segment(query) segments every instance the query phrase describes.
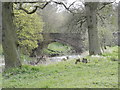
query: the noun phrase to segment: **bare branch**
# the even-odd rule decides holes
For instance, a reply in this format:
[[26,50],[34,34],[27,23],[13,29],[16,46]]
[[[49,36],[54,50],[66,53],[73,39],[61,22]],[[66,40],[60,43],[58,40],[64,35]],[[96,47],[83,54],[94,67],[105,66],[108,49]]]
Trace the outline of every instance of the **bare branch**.
[[32,14],[32,13],[36,12],[36,11],[38,7],[34,7],[36,8],[34,9],[30,12],[22,7],[22,3],[20,3],[19,10],[23,10],[24,11],[28,14]]
[[38,2],[27,2],[30,3],[46,3],[41,6],[32,6],[35,8],[31,11],[29,11],[22,7],[22,4],[24,3],[28,3],[26,2],[25,2],[20,3],[19,1],[19,10],[23,10],[24,11],[28,14],[31,14],[36,12],[38,8],[43,9],[50,3],[52,2],[56,4],[63,5],[65,9],[69,11],[69,12],[74,14],[76,13],[71,10],[70,9],[71,6],[75,4],[73,3],[77,2],[75,1],[67,7],[63,2],[59,2],[50,0],[51,1]]
[[97,10],[101,10],[108,5],[109,5],[114,2],[109,2],[111,3],[104,3],[102,4],[104,5]]
[[104,19],[98,12],[97,14],[101,20],[104,26],[105,22],[104,24]]
[[48,2],[46,2],[42,7],[38,6],[35,6],[41,9],[43,9],[50,3],[52,2],[50,1]]
[[69,11],[70,13],[74,13],[74,14],[76,13],[71,10],[70,9],[71,6],[74,5],[74,4],[76,1],[71,4],[67,7],[63,2],[51,1],[52,2],[56,4],[63,5],[65,9]]
[[75,1],[67,8],[69,8],[73,5],[75,5],[73,4],[77,1]]
[[43,9],[51,2],[44,2],[46,3],[42,5],[44,6],[39,7],[41,6],[34,6],[34,9],[31,11],[29,11],[22,7],[23,3],[20,3],[19,6],[19,10],[23,10],[24,11],[28,14],[32,14],[36,12],[38,8]]
[[80,25],[81,28],[82,26],[86,21],[87,20],[86,16],[82,16],[81,20],[79,20],[77,24],[81,24]]
[[81,22],[80,27],[82,27],[82,25],[86,22],[87,18],[86,18],[80,22],[80,24]]

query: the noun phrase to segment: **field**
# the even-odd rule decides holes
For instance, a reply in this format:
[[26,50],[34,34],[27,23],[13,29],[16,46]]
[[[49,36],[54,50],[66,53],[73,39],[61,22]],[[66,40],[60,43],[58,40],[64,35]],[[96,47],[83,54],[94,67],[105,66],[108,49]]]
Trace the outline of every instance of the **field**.
[[94,56],[89,56],[85,57],[90,61],[87,63],[83,63],[81,62],[77,64],[75,64],[75,59],[66,61],[63,61],[58,63],[46,65],[32,66],[28,65],[24,65],[20,68],[18,68],[12,69],[3,73],[3,78],[2,76],[3,81],[2,83],[2,87],[7,88],[118,88],[118,48],[117,46],[115,47],[108,47],[108,48],[107,52],[103,53],[103,55],[99,56],[98,55]]

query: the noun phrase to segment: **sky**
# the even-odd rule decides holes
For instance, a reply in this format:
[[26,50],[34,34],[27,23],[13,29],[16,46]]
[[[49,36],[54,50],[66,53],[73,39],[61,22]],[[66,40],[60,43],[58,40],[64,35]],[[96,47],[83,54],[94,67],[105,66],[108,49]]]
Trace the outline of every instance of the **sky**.
[[[68,6],[74,2],[75,1],[77,2],[74,4],[75,6],[79,5],[83,5],[82,1],[83,3],[84,1],[91,2],[98,2],[96,1],[105,2],[114,2],[118,3],[120,0],[64,0],[62,1],[67,1],[67,4],[66,5]],[[60,1],[61,1],[63,0],[58,0]],[[56,0],[56,1],[57,1],[57,0]]]
[[[79,1],[83,1],[96,2],[94,1],[98,2],[96,1],[105,2],[113,2],[113,1],[117,3],[120,1],[120,0],[54,0],[57,1],[62,1],[60,2],[65,1],[67,1],[67,4],[65,3],[67,7],[75,1],[77,2],[73,5],[76,7],[78,6],[76,5],[83,5],[83,3]],[[58,8],[58,12],[64,11],[65,9],[63,6],[59,5]]]

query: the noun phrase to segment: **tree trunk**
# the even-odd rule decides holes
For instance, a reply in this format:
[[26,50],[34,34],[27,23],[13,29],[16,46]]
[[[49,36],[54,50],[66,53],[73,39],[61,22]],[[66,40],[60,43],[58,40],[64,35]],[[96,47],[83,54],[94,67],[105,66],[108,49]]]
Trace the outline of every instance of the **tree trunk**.
[[101,54],[100,45],[98,36],[97,21],[97,13],[96,15],[98,3],[96,2],[86,2],[85,6],[86,10],[86,15],[87,21],[88,31],[89,45],[89,54],[92,55]]
[[[119,49],[120,45],[120,2],[119,0],[118,7],[118,47],[119,45],[118,50],[118,63],[120,66],[120,47]],[[118,77],[118,88],[120,88],[120,77]],[[118,74],[120,75],[120,70],[118,70]]]
[[14,17],[13,12],[13,3],[8,2],[4,2],[3,4],[2,2],[2,42],[3,50],[5,58],[5,69],[8,69],[12,67],[17,67],[21,66],[21,64],[19,56],[16,45],[16,39],[17,41],[16,37],[16,33],[15,28],[13,21],[13,15]]
[[43,56],[44,55],[43,50],[44,49],[49,47],[47,46],[51,43],[50,34],[48,33],[42,33],[43,37],[43,41],[39,41],[38,48],[36,50],[36,55],[39,56]]
[[118,46],[120,46],[120,2],[119,0],[118,9]]
[[0,46],[2,43],[2,3],[0,1]]

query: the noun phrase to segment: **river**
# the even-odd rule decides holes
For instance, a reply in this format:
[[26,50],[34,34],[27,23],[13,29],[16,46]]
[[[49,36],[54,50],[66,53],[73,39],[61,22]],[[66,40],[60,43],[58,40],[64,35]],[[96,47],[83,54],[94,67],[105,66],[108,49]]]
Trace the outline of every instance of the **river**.
[[[51,57],[47,57],[47,62],[41,64],[49,65],[48,64],[64,61],[62,60],[65,59],[67,56],[68,58],[68,60],[79,58],[82,58],[88,55],[88,51],[86,52],[85,52],[79,55],[80,54],[72,55],[67,55],[61,56]],[[2,56],[0,56],[0,71],[2,68],[1,67],[5,65],[4,61],[4,57]],[[25,63],[27,61],[26,59]]]

